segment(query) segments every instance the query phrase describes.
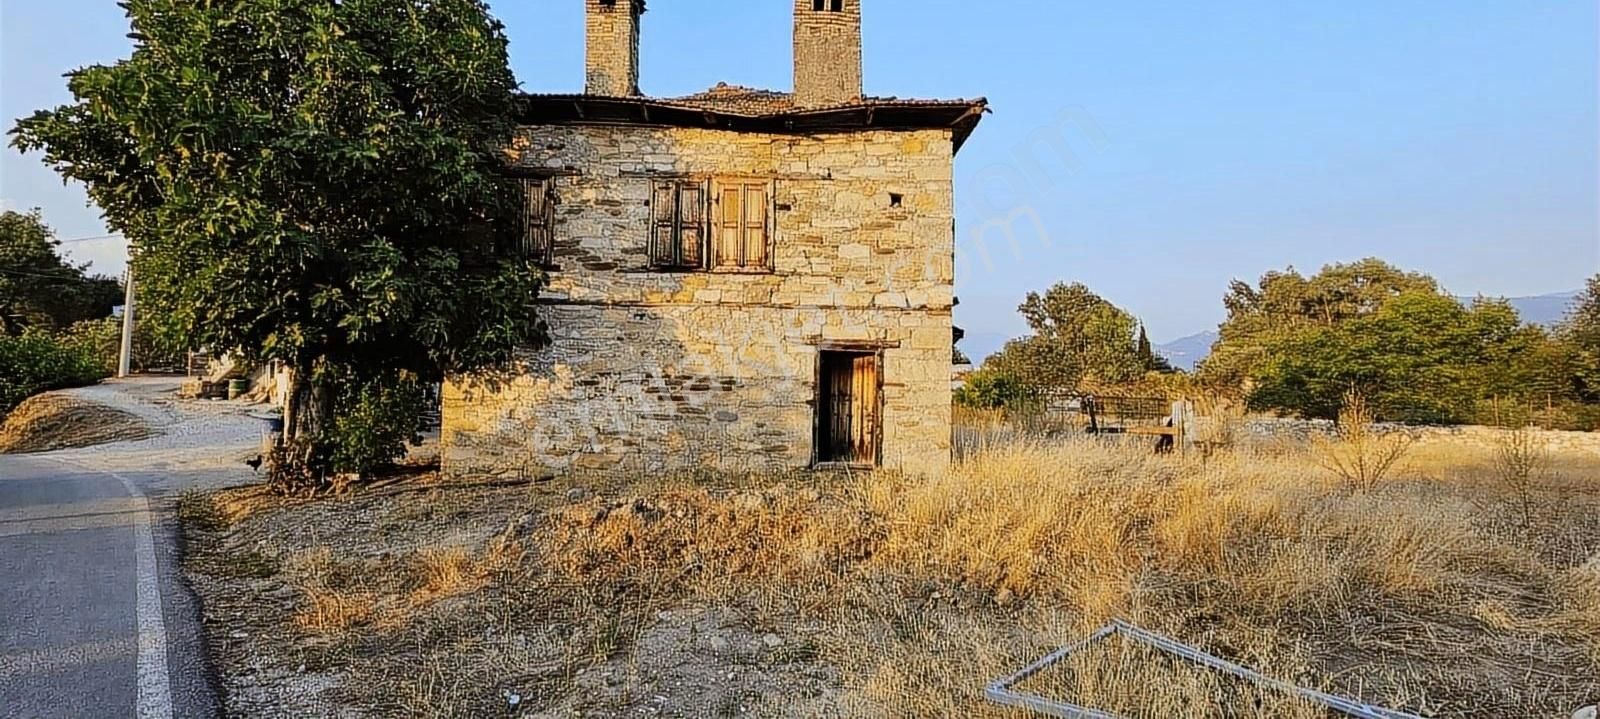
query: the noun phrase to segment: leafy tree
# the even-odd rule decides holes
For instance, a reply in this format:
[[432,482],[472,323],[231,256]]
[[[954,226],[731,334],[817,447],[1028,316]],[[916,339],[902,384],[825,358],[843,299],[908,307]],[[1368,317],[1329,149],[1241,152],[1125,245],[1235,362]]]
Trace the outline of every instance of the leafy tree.
[[61,329],[75,322],[107,316],[113,307],[122,301],[122,291],[116,279],[86,275],[87,265],[72,265],[59,255],[60,243],[37,211],[26,213],[6,211],[0,214],[0,333],[15,336],[30,326],[52,331]]
[[1219,329],[1219,339],[1197,373],[1213,387],[1241,388],[1258,368],[1271,361],[1267,347],[1292,340],[1298,334],[1314,328],[1328,328],[1376,312],[1396,297],[1409,292],[1439,294],[1438,282],[1424,274],[1405,272],[1374,257],[1351,263],[1329,265],[1308,279],[1293,268],[1265,273],[1255,286],[1235,280],[1223,300],[1228,316]]
[[1571,352],[1572,373],[1576,392],[1587,401],[1600,401],[1600,274],[1588,280],[1584,291],[1576,299],[1557,331],[1559,337],[1567,343]]
[[1136,345],[1136,357],[1143,370],[1147,372],[1170,373],[1176,371],[1165,357],[1154,351],[1144,326],[1140,323]]
[[1275,337],[1263,350],[1268,360],[1252,374],[1255,386],[1248,399],[1252,408],[1287,410],[1314,417],[1335,418],[1347,393],[1353,389],[1364,393],[1379,420],[1414,422],[1461,422],[1473,419],[1481,401],[1499,394],[1525,392],[1529,382],[1514,369],[1529,366],[1523,359],[1541,346],[1542,333],[1522,326],[1514,310],[1504,301],[1477,301],[1469,308],[1438,292],[1410,291],[1391,298],[1375,311],[1332,325],[1309,324]]
[[13,131],[19,149],[45,151],[45,160],[69,179],[82,181],[113,226],[135,243],[134,265],[153,317],[189,345],[236,352],[251,361],[283,360],[294,372],[285,430],[294,458],[319,482],[333,450],[328,432],[340,383],[415,376],[422,382],[507,361],[515,348],[544,339],[531,306],[543,276],[511,251],[517,231],[517,194],[501,169],[514,126],[514,95],[502,27],[478,0],[125,0],[135,46],[129,59],[75,71],[67,83],[77,102],[21,119]]
[[1018,309],[1033,332],[1026,337],[1009,341],[1000,351],[985,361],[985,366],[1025,382],[1033,391],[1072,390],[1084,383],[1105,384],[1124,383],[1140,375],[1145,368],[1137,354],[1135,338],[1136,321],[1132,316],[1094,293],[1081,283],[1057,283],[1042,295],[1030,292]]
[[973,372],[968,376],[964,385],[956,391],[954,398],[956,403],[962,406],[977,409],[986,409],[1017,408],[1033,398],[1024,382],[1010,375],[992,368],[982,368]]

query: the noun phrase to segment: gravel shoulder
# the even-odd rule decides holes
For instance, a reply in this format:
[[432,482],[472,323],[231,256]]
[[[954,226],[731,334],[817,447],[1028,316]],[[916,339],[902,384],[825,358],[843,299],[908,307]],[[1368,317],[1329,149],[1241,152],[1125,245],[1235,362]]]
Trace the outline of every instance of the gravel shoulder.
[[50,452],[44,455],[100,471],[127,473],[150,495],[165,495],[189,489],[213,489],[252,483],[260,479],[243,461],[258,454],[264,422],[251,415],[265,408],[236,402],[180,400],[175,397],[183,378],[173,377],[139,377],[110,380],[101,384],[60,391],[61,395],[92,402],[139,417],[157,434],[141,440]]

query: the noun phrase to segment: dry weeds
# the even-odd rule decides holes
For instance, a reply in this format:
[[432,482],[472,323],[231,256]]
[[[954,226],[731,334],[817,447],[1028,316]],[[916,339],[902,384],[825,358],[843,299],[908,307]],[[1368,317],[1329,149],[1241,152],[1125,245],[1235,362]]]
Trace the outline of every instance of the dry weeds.
[[[448,491],[261,508],[237,522],[210,552],[225,556],[269,544],[283,569],[272,579],[290,587],[293,601],[256,619],[270,626],[294,625],[299,636],[259,650],[284,662],[305,661],[351,679],[328,696],[378,715],[472,716],[505,711],[513,694],[526,714],[619,716],[647,709],[668,715],[1007,716],[981,700],[983,684],[1117,616],[1287,680],[1432,716],[1562,716],[1600,695],[1600,573],[1586,567],[1600,551],[1600,458],[1570,453],[1552,457],[1562,471],[1534,487],[1527,527],[1495,473],[1492,449],[1418,444],[1405,470],[1361,493],[1342,492],[1309,449],[1222,450],[1205,459],[1153,455],[1140,445],[1014,439],[976,444],[948,475],[933,478],[788,476],[685,481],[567,480],[532,488]],[[1131,716],[1313,716],[1312,708],[1126,647],[1109,647],[1040,678],[1032,690],[1099,704]],[[210,621],[215,592],[226,598],[229,583],[200,580]]]
[[1335,434],[1331,437],[1317,436],[1312,439],[1313,453],[1323,468],[1340,477],[1350,489],[1363,492],[1370,491],[1397,471],[1411,448],[1412,436],[1402,431],[1391,431],[1377,426],[1366,397],[1357,390],[1349,390],[1343,396],[1343,402],[1338,414]]
[[1549,470],[1550,453],[1541,432],[1529,425],[1507,430],[1501,434],[1494,448],[1494,468],[1499,479],[1513,494],[1522,512],[1524,526],[1532,523],[1533,490],[1536,484],[1544,479]]

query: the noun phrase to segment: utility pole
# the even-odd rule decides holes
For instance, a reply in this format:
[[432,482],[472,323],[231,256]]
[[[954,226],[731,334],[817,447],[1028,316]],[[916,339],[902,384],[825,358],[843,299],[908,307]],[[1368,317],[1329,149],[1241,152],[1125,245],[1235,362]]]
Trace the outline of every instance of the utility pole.
[[135,319],[135,299],[134,276],[131,247],[126,273],[125,288],[125,302],[124,306],[122,332],[117,377],[128,377],[131,371],[132,343]]

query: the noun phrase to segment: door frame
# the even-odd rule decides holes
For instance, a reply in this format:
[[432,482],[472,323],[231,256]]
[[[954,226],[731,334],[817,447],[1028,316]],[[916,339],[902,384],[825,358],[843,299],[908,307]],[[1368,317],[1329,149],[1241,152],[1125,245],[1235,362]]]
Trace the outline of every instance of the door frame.
[[[818,342],[814,360],[813,390],[810,402],[813,409],[811,467],[819,470],[840,469],[871,470],[879,468],[883,465],[884,427],[885,421],[883,388],[885,381],[885,343],[853,342]],[[825,379],[823,357],[828,353],[855,356],[871,356],[876,366],[875,406],[873,411],[876,418],[871,439],[874,460],[870,463],[824,460],[823,424],[825,393],[828,389]]]

